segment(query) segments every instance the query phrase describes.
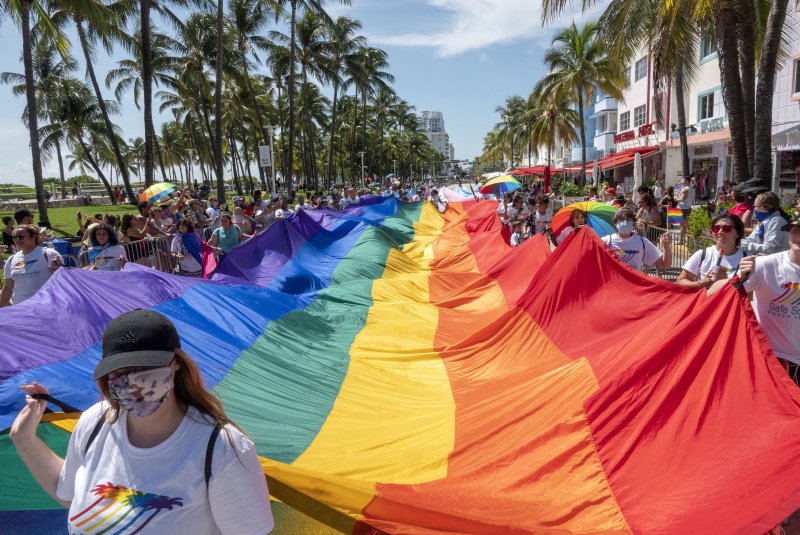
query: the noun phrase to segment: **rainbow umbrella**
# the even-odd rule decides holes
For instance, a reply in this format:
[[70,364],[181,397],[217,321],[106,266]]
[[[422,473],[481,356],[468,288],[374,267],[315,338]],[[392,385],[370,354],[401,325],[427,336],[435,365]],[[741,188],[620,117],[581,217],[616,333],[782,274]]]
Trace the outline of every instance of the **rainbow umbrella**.
[[572,213],[576,210],[582,210],[588,214],[587,223],[598,235],[602,237],[613,234],[615,230],[612,224],[612,220],[615,214],[617,209],[604,203],[590,202],[579,202],[571,204],[558,211],[551,221],[551,227],[556,236],[570,225],[570,218]]
[[489,194],[502,195],[508,192],[521,188],[521,184],[514,178],[508,175],[502,175],[492,179],[487,182],[480,188],[480,192],[484,194]]
[[147,202],[151,204],[167,196],[172,193],[177,189],[175,185],[165,182],[158,183],[148,188],[138,197],[141,202]]

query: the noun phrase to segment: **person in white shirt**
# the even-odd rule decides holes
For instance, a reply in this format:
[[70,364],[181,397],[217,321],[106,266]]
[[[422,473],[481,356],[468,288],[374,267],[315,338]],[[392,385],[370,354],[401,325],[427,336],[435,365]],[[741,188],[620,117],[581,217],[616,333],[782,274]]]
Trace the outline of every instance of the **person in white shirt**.
[[757,318],[769,341],[777,357],[787,362],[787,369],[795,382],[800,384],[800,214],[781,228],[788,234],[789,250],[766,256],[751,256],[741,260],[739,274],[744,281],[744,288],[749,292],[753,292],[753,304]]
[[522,244],[527,238],[524,232],[524,219],[516,219],[511,222],[511,226],[512,232],[510,239],[510,246],[514,248]]
[[694,178],[694,174],[690,177],[683,177],[681,182],[675,188],[675,197],[677,201],[677,207],[682,210],[685,220],[688,221],[695,198],[695,190],[690,181]]
[[220,220],[221,212],[218,206],[218,199],[212,196],[208,198],[209,205],[205,212],[208,219],[207,223],[210,227],[215,229],[220,226]]
[[298,201],[294,208],[295,213],[296,212],[302,210],[311,210],[313,209],[312,205],[308,203],[302,195],[301,195],[299,196],[298,197]]
[[428,200],[434,204],[439,212],[443,213],[446,211],[448,203],[447,199],[439,193],[437,189],[432,189],[430,194]]
[[274,214],[276,219],[286,218],[290,217],[294,213],[288,206],[288,202],[284,200],[280,203],[280,208],[276,210]]
[[74,533],[92,532],[98,525],[115,528],[119,533],[189,533],[193,535],[238,533],[267,534],[274,526],[266,480],[253,442],[227,417],[220,401],[204,387],[198,367],[182,349],[176,328],[167,317],[151,310],[138,309],[114,318],[103,333],[102,358],[93,372],[102,400],[83,412],[71,436],[64,459],[55,453],[35,434],[50,396],[46,386],[22,384],[26,403],[12,425],[9,436],[21,459],[52,499],[69,509],[67,532]]
[[531,230],[532,233],[542,233],[548,228],[553,216],[552,210],[549,207],[549,197],[545,195],[539,195],[535,197],[535,209],[532,214],[531,220],[533,228]]
[[0,293],[0,307],[21,303],[35,294],[64,262],[61,256],[55,249],[41,247],[41,238],[38,227],[32,225],[24,224],[16,227],[11,236],[18,251],[6,261],[4,268],[5,285]]
[[566,238],[584,225],[585,225],[589,215],[584,210],[578,209],[574,209],[570,214],[570,225],[561,231],[556,239],[556,244],[561,244]]
[[717,281],[732,277],[738,272],[741,260],[746,256],[740,247],[744,233],[744,226],[740,218],[729,213],[715,217],[712,221],[711,229],[714,236],[715,245],[695,252],[684,265],[677,281],[679,285],[700,289],[703,288],[707,289]]
[[780,199],[774,192],[767,192],[759,195],[755,198],[753,216],[758,223],[756,227],[742,243],[742,248],[749,254],[774,254],[788,249],[788,233],[780,229],[788,223],[780,209]]
[[93,229],[90,233],[88,239],[89,245],[86,252],[90,269],[106,271],[118,271],[123,268],[127,259],[127,255],[124,248],[120,244],[115,231],[109,225],[101,224]]
[[621,208],[616,213],[612,220],[617,232],[609,236],[603,238],[604,243],[613,251],[622,262],[637,271],[642,271],[645,265],[660,268],[666,268],[671,267],[672,260],[671,247],[671,240],[668,233],[662,234],[661,242],[664,249],[663,253],[651,242],[646,238],[635,233],[636,223],[636,214],[629,208]]

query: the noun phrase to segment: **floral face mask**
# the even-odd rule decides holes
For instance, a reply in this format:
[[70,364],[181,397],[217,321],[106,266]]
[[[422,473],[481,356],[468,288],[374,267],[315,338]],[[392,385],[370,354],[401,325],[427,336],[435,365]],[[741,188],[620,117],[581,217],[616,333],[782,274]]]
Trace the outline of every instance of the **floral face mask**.
[[174,374],[168,365],[164,367],[134,372],[108,380],[111,399],[118,403],[121,408],[138,417],[147,417],[151,415],[162,405],[174,388]]

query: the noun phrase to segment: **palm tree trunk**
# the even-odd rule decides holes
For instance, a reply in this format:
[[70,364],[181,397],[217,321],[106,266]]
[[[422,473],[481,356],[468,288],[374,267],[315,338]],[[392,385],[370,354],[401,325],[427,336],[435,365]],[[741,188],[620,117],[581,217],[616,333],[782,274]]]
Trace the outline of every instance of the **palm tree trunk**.
[[248,148],[247,138],[248,137],[244,136],[242,146],[243,144],[244,159],[246,164],[249,187],[249,194],[253,195],[252,194],[254,189],[253,179]]
[[287,185],[292,183],[295,134],[295,81],[296,75],[295,71],[296,53],[297,6],[299,0],[290,0],[291,4],[291,17],[290,21],[291,29],[289,79],[288,98],[289,102],[288,133],[288,148],[287,155],[289,159],[287,167],[287,173],[284,177]]
[[753,162],[753,175],[771,183],[773,174],[772,165],[772,111],[775,80],[775,67],[782,37],[782,31],[787,13],[788,0],[779,0],[773,3],[769,16],[765,32],[761,55],[761,63],[759,71],[756,99],[757,110],[754,127],[755,146]]
[[162,174],[162,181],[167,181],[168,179],[163,159],[162,151],[157,136],[153,130],[152,137],[156,156],[158,156],[159,164]]
[[234,185],[237,195],[243,195],[239,176],[238,169],[236,162],[236,150],[235,145],[232,134],[229,133],[229,146],[231,151],[231,155],[232,169]]
[[224,0],[217,0],[217,37],[215,91],[215,135],[216,139],[215,152],[215,167],[217,182],[217,194],[220,205],[224,204],[225,200],[224,173],[224,163],[222,157],[222,93],[223,71],[224,47]]
[[719,60],[723,89],[723,95],[728,116],[734,155],[734,182],[741,182],[749,179],[749,166],[748,162],[746,122],[744,117],[742,87],[741,81],[736,19],[737,19],[734,0],[719,0],[717,7],[717,35]]
[[681,164],[682,176],[690,176],[690,165],[688,141],[686,131],[686,116],[684,79],[683,66],[681,60],[676,67],[675,80],[675,88],[677,109],[679,137],[681,146]]
[[86,64],[86,66],[105,125],[110,144],[119,168],[125,189],[129,198],[134,198],[134,193],[131,184],[127,166],[122,155],[117,138],[114,131],[101,90],[94,71],[92,58],[89,51],[88,42],[83,25],[80,19],[74,18]]
[[351,178],[351,184],[355,184],[355,143],[357,131],[357,125],[358,119],[357,115],[358,105],[358,89],[356,88],[353,104],[352,131],[350,147],[350,156]]
[[32,47],[30,28],[30,20],[31,0],[21,0],[21,26],[23,41],[23,55],[26,84],[26,96],[28,111],[28,124],[35,189],[40,222],[44,226],[50,226],[47,210],[47,204],[43,179],[38,126],[38,115],[35,91],[35,82],[33,70]]
[[579,184],[582,188],[585,185],[587,160],[586,155],[586,130],[584,114],[584,108],[583,91],[579,90],[578,98],[579,118],[580,122],[581,150],[581,157],[582,161],[581,166],[581,175],[579,178]]
[[152,104],[152,82],[153,72],[150,27],[150,0],[140,0],[141,40],[142,64],[142,82],[144,107],[144,123],[145,131],[144,135],[145,147],[145,188],[153,185],[154,164],[152,131],[153,133]]
[[[753,176],[754,151],[755,142],[754,133],[755,116],[756,70],[756,51],[755,38],[740,38],[739,43],[741,76],[742,84],[742,103],[745,126],[745,137],[748,159],[748,177]],[[756,35],[754,24],[756,10],[753,0],[736,0],[738,11],[738,36],[752,36]],[[770,110],[769,117],[773,115]]]
[[332,185],[335,181],[334,179],[335,175],[334,160],[334,144],[336,133],[336,128],[339,84],[334,82],[334,94],[332,104],[331,117],[330,138],[328,155],[327,178],[327,184]]
[[92,155],[82,136],[79,133],[77,140],[90,163],[105,187],[107,191],[108,195],[111,200],[112,205],[116,205],[117,202],[113,194],[113,191],[111,186],[98,164]]
[[253,94],[251,81],[250,81],[247,63],[247,56],[244,42],[240,40],[239,45],[239,49],[243,64],[244,85],[250,100],[252,108],[255,112],[260,134],[265,145],[269,145],[268,135],[266,130],[261,112],[254,94]]
[[62,200],[66,198],[67,192],[66,187],[66,183],[64,167],[62,155],[60,147],[60,142],[56,143],[56,148],[57,158],[59,166],[59,172],[61,184],[61,194]]

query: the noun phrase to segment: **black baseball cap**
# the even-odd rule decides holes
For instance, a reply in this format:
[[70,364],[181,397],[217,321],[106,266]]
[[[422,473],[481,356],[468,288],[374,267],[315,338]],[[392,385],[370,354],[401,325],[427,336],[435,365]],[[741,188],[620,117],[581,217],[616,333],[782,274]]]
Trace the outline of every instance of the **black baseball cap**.
[[786,232],[790,231],[791,229],[796,227],[800,227],[800,212],[793,217],[793,219],[786,224],[781,227],[781,231]]
[[176,328],[166,316],[152,310],[138,309],[117,316],[107,327],[102,338],[102,357],[93,374],[94,381],[114,371],[129,367],[161,367],[169,365],[175,354],[175,348],[180,348],[180,341]]

